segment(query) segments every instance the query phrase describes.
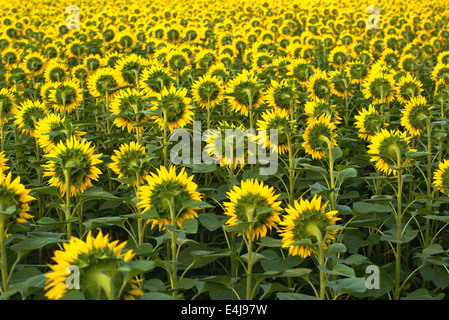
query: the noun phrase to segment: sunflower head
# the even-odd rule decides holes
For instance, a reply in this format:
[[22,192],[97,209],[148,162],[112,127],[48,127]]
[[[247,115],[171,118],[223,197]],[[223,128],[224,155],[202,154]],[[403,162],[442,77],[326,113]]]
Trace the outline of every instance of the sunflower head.
[[266,236],[269,230],[273,228],[277,228],[277,225],[280,221],[279,215],[282,210],[280,206],[281,201],[276,201],[280,194],[275,194],[275,189],[264,184],[256,179],[248,179],[241,182],[240,186],[234,186],[231,191],[227,193],[229,201],[223,203],[225,210],[224,214],[230,217],[225,224],[230,227],[243,224],[244,228],[244,233],[247,238],[257,239]]
[[82,90],[78,82],[71,80],[66,80],[68,81],[61,82],[52,89],[50,91],[50,95],[49,97],[53,107],[57,111],[63,113],[69,113],[75,109],[83,100]]
[[401,116],[401,125],[404,126],[407,131],[411,136],[415,136],[419,135],[424,132],[427,126],[427,123],[431,116],[431,110],[433,107],[429,106],[426,100],[423,96],[418,96],[410,99],[410,101],[406,104]]
[[393,102],[395,95],[396,88],[395,85],[394,76],[381,70],[377,68],[373,67],[375,70],[371,70],[370,74],[367,78],[362,84],[364,88],[362,91],[366,99],[372,99],[374,104]]
[[136,119],[139,118],[139,124],[147,120],[147,117],[141,113],[142,106],[144,98],[143,92],[131,88],[127,88],[129,89],[122,90],[115,94],[113,99],[110,105],[110,109],[113,115],[115,116],[114,123],[116,126],[124,130],[125,128],[130,134],[134,129],[139,130],[143,130],[143,127],[134,127],[138,124]]
[[200,78],[193,83],[192,87],[193,99],[197,102],[200,107],[205,108],[212,108],[223,101],[224,87],[221,80],[217,77],[208,74]]
[[[118,150],[114,151],[115,155],[111,156],[112,163],[108,165],[118,176],[119,179],[130,180],[136,184],[141,183],[141,184],[145,183],[145,176],[149,175],[150,168],[150,164],[148,161],[148,156],[146,152],[144,147],[137,142],[131,141],[130,143],[126,143],[121,145]],[[139,181],[136,179],[139,178]]]
[[[408,136],[406,132],[401,132],[398,130],[389,130],[383,129],[372,137],[368,152],[371,156],[370,161],[375,163],[375,168],[388,175],[397,173],[398,164],[402,166],[410,161],[410,160],[406,158],[406,153],[409,152],[416,151],[409,147],[411,136]],[[400,163],[397,163],[399,159]]]
[[114,68],[114,73],[118,82],[118,86],[134,85],[139,82],[140,77],[145,66],[149,64],[148,60],[137,55],[133,53],[117,61],[117,62]]
[[434,173],[434,184],[437,190],[449,196],[449,160],[443,160],[443,161],[439,163],[438,168]]
[[[63,250],[56,250],[52,259],[56,263],[48,266],[52,270],[44,275],[47,279],[45,290],[48,291],[44,294],[48,299],[57,300],[63,297],[69,290],[66,283],[71,272],[70,266],[79,268],[79,288],[87,300],[104,300],[133,299],[144,294],[136,285],[137,281],[128,278],[125,272],[120,269],[133,259],[134,253],[130,250],[123,251],[127,242],[110,241],[109,235],[103,235],[101,229],[96,237],[92,237],[92,231],[89,231],[85,241],[72,236],[69,242],[63,244]],[[123,292],[122,296],[116,296],[119,292]]]
[[310,94],[311,99],[328,99],[330,95],[334,88],[334,84],[325,72],[317,72],[311,76],[308,80],[307,85],[307,90]]
[[280,222],[280,234],[282,237],[283,248],[284,247],[289,249],[289,255],[298,255],[304,259],[317,252],[317,247],[320,242],[326,245],[332,242],[335,238],[336,229],[330,231],[328,227],[333,225],[342,218],[336,217],[337,211],[328,211],[327,208],[328,203],[322,203],[322,197],[315,195],[311,201],[301,198],[299,202],[296,199],[293,206],[289,205],[287,209],[282,222]]
[[202,196],[197,190],[197,184],[193,181],[194,175],[189,176],[183,167],[178,174],[175,166],[172,166],[168,169],[162,165],[156,172],[145,176],[146,184],[139,186],[137,192],[138,202],[137,206],[141,209],[143,213],[148,212],[155,218],[147,219],[148,223],[152,222],[152,227],[158,226],[159,230],[166,229],[165,225],[177,226],[181,227],[183,220],[197,217],[197,212],[198,208],[192,207],[186,207],[185,204],[190,200],[196,200],[200,201]]
[[15,100],[15,95],[14,97],[15,91],[12,89],[11,89],[4,88],[0,89],[0,116],[3,117],[3,122],[5,123],[9,121],[17,111],[17,106]]
[[335,124],[339,124],[342,119],[339,115],[336,105],[333,105],[329,102],[323,99],[318,99],[314,100],[310,100],[305,103],[304,111],[308,116],[307,120],[307,124],[312,123],[315,119],[321,117],[319,116],[325,115],[330,116],[332,120]]
[[192,99],[187,97],[187,88],[176,89],[173,85],[170,89],[164,88],[161,93],[155,95],[157,101],[154,101],[152,109],[157,110],[160,114],[152,117],[161,129],[163,130],[165,124],[172,131],[177,128],[182,128],[193,121],[193,113],[191,103]]
[[378,111],[374,105],[370,104],[368,108],[365,108],[360,111],[359,114],[354,116],[355,120],[354,126],[358,129],[358,136],[362,139],[370,142],[375,133],[377,133],[384,124],[383,118],[379,111]]
[[38,120],[44,118],[49,112],[44,102],[36,101],[34,102],[30,100],[26,100],[17,108],[16,115],[14,122],[19,128],[22,132],[31,135],[29,136],[34,136],[34,133]]
[[105,68],[101,68],[97,70],[89,77],[87,85],[90,93],[93,97],[104,99],[108,94],[110,98],[118,89],[120,80],[118,76],[111,67],[107,67]]
[[3,170],[8,168],[5,164],[6,160],[3,153],[0,154],[2,171],[0,173],[0,212],[8,212],[8,214],[0,213],[2,220],[4,216],[8,217],[12,217],[19,223],[27,222],[27,219],[33,218],[33,215],[28,214],[30,201],[36,200],[35,198],[29,195],[31,189],[26,189],[24,185],[20,183],[20,177],[16,177],[13,181],[11,172],[7,173]]
[[243,70],[243,72],[228,82],[226,91],[229,96],[229,101],[231,105],[231,109],[235,112],[239,112],[243,115],[248,116],[250,105],[253,109],[260,106],[263,102],[263,96],[258,81],[258,77],[254,74],[247,70]]
[[[290,120],[290,116],[276,110],[271,111],[266,111],[261,115],[261,119],[257,121],[257,126],[258,130],[265,130],[265,134],[258,134],[257,138],[260,145],[264,148],[269,148],[272,153],[279,153],[282,157],[288,150],[288,139],[287,141],[288,134],[290,134],[296,126],[295,122]],[[270,130],[277,130],[278,135],[278,139],[277,143],[272,143],[270,137]]]
[[43,166],[45,170],[44,177],[50,177],[48,185],[59,187],[61,196],[64,196],[68,188],[71,197],[84,192],[88,187],[92,186],[92,180],[98,180],[98,176],[102,172],[95,166],[103,161],[99,159],[103,154],[94,154],[95,148],[91,146],[91,142],[88,142],[84,139],[80,140],[73,136],[65,141],[60,141],[51,152],[44,156],[50,160]]
[[337,146],[337,142],[336,139],[337,135],[334,131],[336,127],[335,123],[331,121],[331,117],[327,115],[323,115],[319,117],[314,119],[306,128],[304,132],[303,137],[304,141],[302,145],[304,148],[306,153],[311,155],[313,159],[319,159],[327,157],[329,147],[333,148]]
[[285,78],[280,82],[273,80],[271,82],[271,86],[266,89],[264,96],[265,100],[271,108],[284,115],[290,115],[294,107],[297,102],[295,89]]

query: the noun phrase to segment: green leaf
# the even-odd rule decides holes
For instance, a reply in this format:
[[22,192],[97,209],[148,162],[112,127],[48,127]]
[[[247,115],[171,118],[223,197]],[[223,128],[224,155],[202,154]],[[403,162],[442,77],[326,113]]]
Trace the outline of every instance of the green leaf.
[[210,231],[214,231],[219,228],[223,226],[228,218],[227,216],[222,215],[220,216],[213,213],[203,213],[205,214],[200,214],[198,217],[199,222],[208,230]]
[[342,243],[334,243],[330,245],[329,245],[326,251],[325,252],[326,256],[329,257],[333,255],[335,255],[339,253],[345,253],[347,249],[345,245]]
[[187,208],[214,208],[214,206],[206,202],[198,200],[192,199],[182,200],[182,205]]
[[119,271],[127,273],[127,279],[131,279],[138,275],[148,272],[155,268],[157,265],[155,261],[147,260],[136,260],[127,263],[124,265],[118,268]]
[[282,247],[282,240],[280,239],[276,239],[266,236],[264,237],[262,237],[258,243],[259,245],[267,247]]
[[279,300],[316,300],[318,299],[314,296],[312,296],[304,294],[296,293],[284,292],[280,292],[275,295],[277,296]]
[[128,198],[120,198],[115,196],[108,192],[103,190],[100,188],[92,188],[92,189],[85,191],[85,192],[78,195],[79,198],[87,200],[95,200],[104,199],[109,200],[122,201]]
[[340,186],[346,179],[353,178],[357,177],[357,171],[353,168],[347,168],[338,173],[337,178],[337,180]]
[[332,148],[332,152],[333,160],[335,160],[341,158],[343,155],[343,153],[340,147],[334,147],[336,148]]
[[198,220],[194,218],[190,218],[182,221],[182,224],[181,229],[185,231],[187,233],[194,234],[197,232],[198,228]]
[[428,258],[432,256],[433,255],[445,252],[445,250],[438,244],[432,244],[430,245],[424,249],[423,250],[422,255],[423,253],[424,258]]
[[381,204],[377,204],[365,202],[355,202],[353,205],[353,209],[359,213],[363,214],[372,213],[387,213],[392,211],[392,208],[389,206]]
[[440,293],[435,296],[431,295],[431,294],[428,290],[424,288],[420,288],[412,292],[406,296],[403,300],[441,300],[443,299],[445,295],[444,293]]
[[317,268],[327,274],[334,275],[346,276],[347,277],[355,278],[355,274],[354,270],[350,267],[342,264],[335,264],[331,270],[330,270],[323,266],[320,266]]
[[98,218],[90,219],[82,223],[86,227],[86,231],[100,227],[109,226],[115,225],[120,227],[125,228],[124,224],[127,219],[123,217],[102,217]]
[[32,250],[39,249],[48,245],[51,244],[62,242],[67,242],[67,240],[63,240],[55,237],[37,237],[33,238],[29,238],[22,241],[11,246],[11,249],[17,252],[22,255]]

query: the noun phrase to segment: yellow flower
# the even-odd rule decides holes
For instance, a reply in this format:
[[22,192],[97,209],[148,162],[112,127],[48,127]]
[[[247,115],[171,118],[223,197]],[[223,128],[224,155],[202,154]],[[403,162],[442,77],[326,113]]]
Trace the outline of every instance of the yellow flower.
[[[269,230],[273,228],[277,228],[277,225],[280,221],[279,215],[282,210],[280,206],[281,201],[276,201],[280,194],[276,194],[274,188],[263,184],[263,180],[259,183],[257,179],[248,179],[241,182],[240,186],[233,186],[232,190],[227,193],[229,201],[223,203],[225,210],[224,214],[230,216],[225,225],[230,227],[237,226],[241,222],[252,225],[252,230],[251,239],[257,239],[266,236]],[[249,226],[246,226],[244,230],[246,237],[249,238],[250,234]],[[264,211],[260,212],[261,208]]]
[[[139,201],[137,204],[138,208],[144,213],[149,210],[153,211],[157,216],[153,219],[148,219],[147,222],[152,224],[152,228],[158,226],[160,230],[165,229],[165,225],[176,225],[181,227],[183,220],[197,217],[197,212],[198,208],[192,207],[186,207],[182,204],[189,200],[201,200],[202,194],[197,191],[197,184],[193,182],[194,176],[189,177],[183,167],[177,175],[175,166],[171,166],[168,170],[162,165],[156,172],[145,176],[146,184],[138,187],[137,196]],[[176,220],[171,220],[174,215]]]
[[[96,237],[92,237],[92,231],[89,232],[85,241],[72,236],[69,242],[63,244],[63,250],[56,250],[52,259],[57,264],[49,265],[51,271],[43,275],[47,278],[45,290],[46,290],[45,296],[51,300],[57,300],[63,297],[68,291],[66,283],[72,271],[66,269],[70,266],[77,267],[79,271],[80,290],[87,300],[124,299],[134,299],[134,296],[140,296],[144,294],[136,285],[136,280],[130,280],[126,281],[125,274],[119,269],[134,258],[134,254],[131,249],[123,252],[126,242],[110,241],[109,235],[103,235],[101,229]],[[115,296],[120,292],[123,292],[122,296]]]
[[221,80],[215,76],[205,75],[193,83],[192,88],[193,99],[197,102],[200,107],[205,108],[214,108],[215,106],[223,101],[224,87]]
[[16,115],[14,122],[22,132],[31,135],[29,136],[34,136],[35,127],[38,120],[44,117],[50,112],[46,107],[45,102],[36,101],[34,102],[30,100],[26,100],[17,108]]
[[263,96],[259,87],[258,80],[256,75],[247,70],[243,70],[241,73],[228,82],[226,91],[229,95],[228,99],[231,105],[231,109],[235,112],[240,112],[243,116],[248,116],[250,104],[253,110],[257,108],[263,103]]
[[438,168],[434,173],[434,184],[437,190],[449,196],[449,160],[442,160],[444,161],[439,163]]
[[327,115],[323,115],[318,118],[314,119],[306,128],[303,134],[304,141],[302,145],[304,148],[306,153],[311,155],[313,159],[319,159],[327,157],[328,151],[328,146],[327,141],[330,142],[332,148],[336,147],[337,143],[335,139],[337,135],[334,131],[336,127],[335,123],[331,121],[331,117]]
[[301,198],[299,202],[296,199],[293,206],[289,205],[283,218],[282,222],[279,223],[280,227],[279,232],[282,238],[283,247],[289,249],[289,255],[297,255],[303,258],[307,258],[313,253],[317,253],[317,236],[322,238],[325,244],[329,244],[335,239],[334,235],[337,233],[337,229],[331,230],[327,230],[326,228],[335,224],[340,218],[336,217],[337,211],[327,211],[328,202],[322,204],[322,197],[315,195],[311,201]]

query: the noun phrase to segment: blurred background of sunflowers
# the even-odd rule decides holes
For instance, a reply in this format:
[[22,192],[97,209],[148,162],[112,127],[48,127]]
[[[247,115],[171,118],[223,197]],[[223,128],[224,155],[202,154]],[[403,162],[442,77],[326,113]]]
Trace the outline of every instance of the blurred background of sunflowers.
[[[448,1],[378,1],[379,14],[365,9],[373,3],[364,0],[346,1],[324,0],[181,1],[141,2],[130,0],[36,1],[0,0],[0,299],[240,299],[442,299],[448,296],[449,155],[448,151],[449,61]],[[221,155],[215,152],[225,142],[217,137],[227,130],[278,130],[277,143],[272,136],[248,135],[242,145],[256,143],[265,151],[276,155],[278,168],[274,175],[261,175],[259,169],[267,164],[248,162],[251,150]],[[198,145],[215,163],[192,162],[173,163],[172,152],[176,129],[184,129],[191,135],[208,130]],[[72,264],[82,269],[80,289],[67,289],[65,282]],[[368,265],[378,267],[378,286],[370,287],[365,280]],[[72,28],[72,13],[67,6],[79,7],[79,28]],[[371,16],[379,17],[379,29],[366,27]]]

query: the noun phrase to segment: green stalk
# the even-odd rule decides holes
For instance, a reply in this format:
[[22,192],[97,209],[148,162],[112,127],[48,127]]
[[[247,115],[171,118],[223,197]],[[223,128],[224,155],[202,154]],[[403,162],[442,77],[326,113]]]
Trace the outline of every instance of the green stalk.
[[[170,231],[171,237],[171,247],[172,269],[172,276],[171,283],[172,289],[175,289],[177,282],[177,241],[176,243],[177,237],[177,232],[175,231]],[[171,224],[175,229],[176,227],[176,215],[174,209],[174,199],[172,198],[169,203],[170,214]],[[177,291],[176,290],[172,292],[173,297],[177,295]]]
[[401,159],[401,155],[400,151],[396,146],[397,161],[398,183],[397,206],[398,206],[397,211],[396,219],[397,227],[397,242],[396,251],[395,280],[395,284],[394,299],[399,301],[400,295],[400,278],[401,256],[401,243],[400,243],[402,236],[402,229],[401,225],[402,219],[402,178]]
[[[70,200],[70,172],[68,169],[64,169],[64,173],[66,186],[66,196],[65,213],[65,217],[67,221],[71,216],[71,210],[70,205],[71,207]],[[70,239],[72,234],[71,231],[71,223],[67,223],[67,235],[69,241]]]
[[[432,157],[431,152],[432,146],[431,131],[431,127],[430,118],[427,118],[426,122],[427,132],[427,151],[429,154],[427,157],[427,195],[429,198],[428,203],[426,203],[427,210],[431,210],[431,206],[432,200],[431,202],[432,190],[431,182],[432,176]],[[424,246],[426,247],[429,245],[430,229],[430,223],[431,225],[430,219],[426,218],[426,226],[427,226],[425,234],[425,242]]]
[[5,216],[4,214],[0,214],[0,245],[1,265],[0,264],[1,269],[3,286],[3,292],[6,292],[8,288],[7,271],[7,259],[6,255],[5,234]]
[[246,300],[251,300],[251,290],[252,268],[253,262],[252,251],[252,247],[253,241],[252,237],[253,231],[253,222],[252,220],[253,216],[253,212],[247,214],[248,216],[248,223],[249,221],[248,230],[248,255],[247,259],[248,259],[247,267],[246,296]]

